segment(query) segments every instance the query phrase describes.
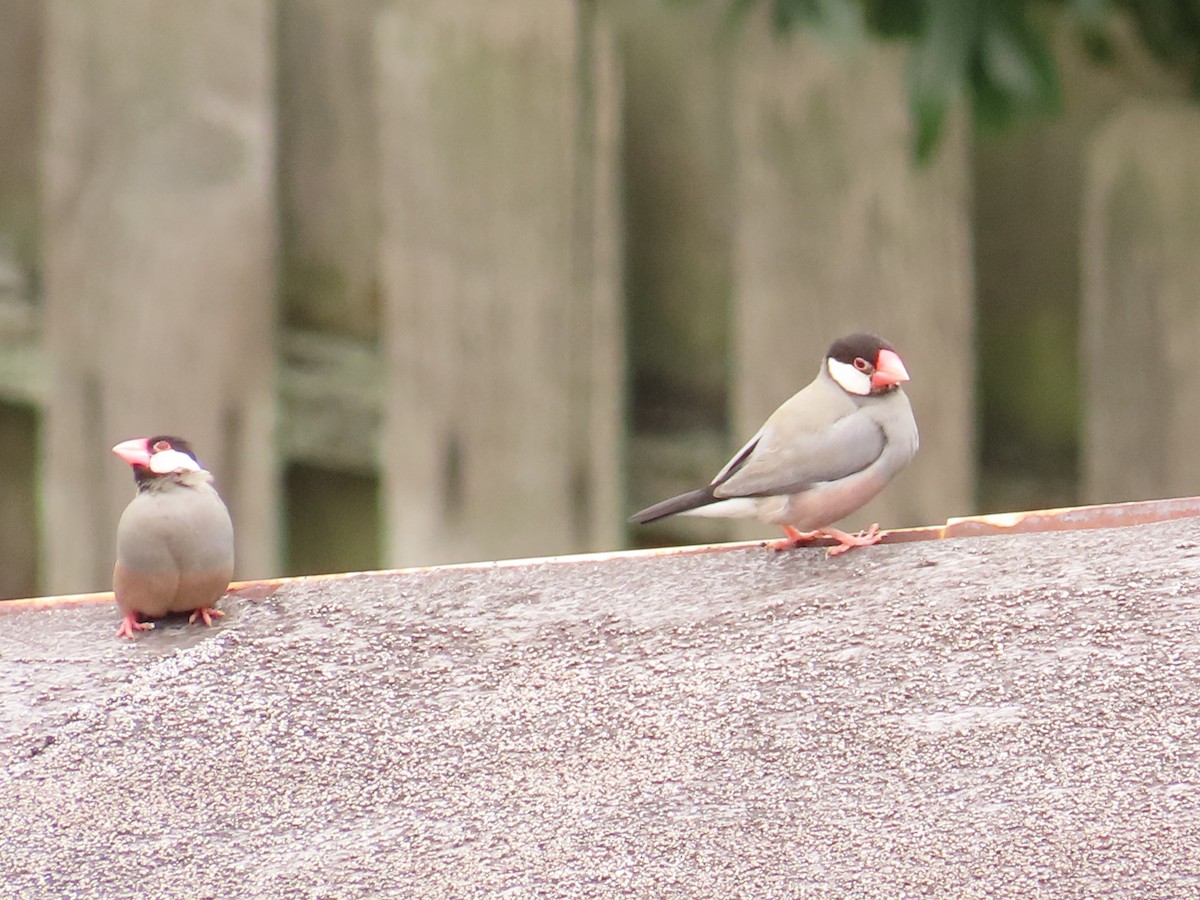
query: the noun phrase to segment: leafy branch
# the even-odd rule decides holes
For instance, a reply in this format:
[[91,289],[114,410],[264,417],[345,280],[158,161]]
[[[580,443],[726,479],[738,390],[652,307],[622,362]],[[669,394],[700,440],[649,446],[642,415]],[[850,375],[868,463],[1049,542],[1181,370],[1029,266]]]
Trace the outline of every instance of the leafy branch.
[[950,107],[961,98],[967,98],[977,127],[1003,128],[1022,116],[1057,111],[1062,107],[1058,67],[1049,42],[1047,11],[1062,9],[1088,53],[1098,61],[1111,61],[1116,54],[1110,32],[1115,16],[1122,12],[1132,17],[1143,43],[1157,59],[1181,72],[1192,84],[1193,94],[1200,95],[1200,0],[1061,0],[1036,3],[1025,0],[728,0],[730,18],[737,22],[754,8],[767,5],[772,24],[779,33],[802,27],[838,41],[869,37],[902,41],[912,45],[906,74],[910,111],[914,127],[914,151],[919,160],[927,160],[938,144]]

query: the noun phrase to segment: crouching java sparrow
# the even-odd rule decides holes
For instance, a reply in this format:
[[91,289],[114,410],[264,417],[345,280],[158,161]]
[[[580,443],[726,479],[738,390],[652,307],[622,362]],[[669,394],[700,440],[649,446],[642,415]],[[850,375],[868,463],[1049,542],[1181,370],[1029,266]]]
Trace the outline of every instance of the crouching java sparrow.
[[117,530],[117,556],[113,578],[114,597],[125,616],[116,636],[133,637],[137,631],[154,628],[153,623],[142,621],[142,617],[155,618],[171,613],[191,612],[190,623],[199,618],[208,626],[213,618],[225,615],[214,607],[231,580],[234,566],[233,528],[227,508],[212,485],[212,475],[200,466],[188,442],[172,435],[126,440],[113,448],[113,452],[132,466],[138,492],[123,512]]
[[883,535],[876,523],[868,531],[853,536],[830,526],[870,501],[915,454],[918,447],[918,432],[909,401],[900,385],[910,377],[893,347],[874,335],[859,333],[837,340],[830,348],[815,379],[776,410],[752,439],[734,456],[707,486],[661,502],[636,513],[630,521],[645,524],[678,513],[713,517],[752,518],[782,527],[787,537],[771,545],[779,551],[826,534],[840,542],[828,551],[834,556],[854,547],[877,543]]

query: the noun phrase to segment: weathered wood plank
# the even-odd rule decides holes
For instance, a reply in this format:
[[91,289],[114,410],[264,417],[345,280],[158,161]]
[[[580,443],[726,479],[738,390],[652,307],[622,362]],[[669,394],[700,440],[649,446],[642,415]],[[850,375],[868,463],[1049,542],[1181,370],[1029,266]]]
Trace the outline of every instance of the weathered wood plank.
[[[664,498],[662,493],[647,493],[670,484],[683,491],[707,482],[727,459],[731,299],[733,287],[734,169],[732,118],[733,73],[726,7],[720,3],[672,4],[625,0],[615,3],[625,77],[625,98],[623,170],[626,183],[624,210],[628,261],[625,283],[630,376],[631,435],[625,449],[630,476],[628,513]],[[714,541],[731,533],[729,522],[676,516],[649,527],[634,527],[628,536],[635,542],[669,543]],[[652,455],[667,447],[680,450],[663,457]]]
[[110,578],[114,524],[130,493],[130,475],[105,449],[118,439],[152,432],[177,432],[192,438],[229,502],[237,530],[238,574],[259,575],[276,571],[278,499],[274,429],[275,403],[272,328],[276,241],[273,190],[273,4],[260,0],[181,4],[160,0],[76,2],[53,0],[47,4],[44,171],[45,347],[53,374],[45,418],[45,586],[53,592],[103,587]]
[[45,403],[49,395],[50,374],[41,343],[41,312],[25,297],[22,287],[4,284],[5,272],[0,264],[0,402],[39,407]]
[[[318,332],[285,330],[276,342],[279,359],[278,382],[278,443],[281,460],[304,467],[314,467],[360,478],[372,476],[382,467],[381,428],[383,401],[383,366],[378,352],[367,343]],[[713,461],[728,453],[725,435],[709,428],[637,432],[624,435],[627,457],[643,461],[629,470],[630,496],[650,501],[688,490],[710,479],[714,471]],[[0,304],[0,402],[40,408],[49,393],[49,371],[40,343],[40,315],[30,304]],[[719,540],[729,531],[719,519],[676,519],[671,537],[696,542]],[[664,533],[639,530],[633,534],[634,542],[655,541]],[[289,509],[296,506],[292,490],[303,485],[289,486]],[[323,487],[317,486],[318,501],[329,496]],[[627,511],[622,508],[613,513],[619,522]],[[313,478],[295,479],[314,485]],[[613,457],[612,465],[620,465],[620,457]]]
[[41,0],[5,0],[0,6],[0,268],[12,265],[27,279],[37,265],[38,228],[37,213],[37,153],[39,70],[41,59]]
[[574,76],[578,98],[574,105],[575,173],[572,183],[571,284],[568,307],[570,342],[567,386],[570,412],[566,466],[570,467],[571,498],[570,515],[574,547],[586,551],[624,546],[626,460],[622,452],[626,442],[626,323],[625,318],[622,201],[622,87],[614,27],[597,0],[578,0],[577,41]]
[[[281,372],[280,449],[300,451],[291,457],[284,477],[287,509],[286,566],[292,572],[378,567],[380,563],[375,468],[379,383],[371,383],[368,404],[350,395],[368,369],[377,374],[371,347],[379,335],[377,153],[373,27],[377,0],[278,0],[279,175],[281,224],[281,316],[285,325],[310,331],[285,334]],[[303,339],[306,348],[297,356],[293,337]]]
[[279,173],[282,232],[282,303],[285,322],[299,327],[369,339],[377,338],[379,327],[377,264],[378,238],[377,141],[375,119],[373,30],[377,0],[279,0]]
[[28,297],[28,285],[15,259],[7,258],[0,246],[0,599],[33,596],[38,588],[39,531],[38,526],[38,401],[45,392],[46,371],[37,341],[36,313]]
[[514,0],[481,5],[465,0],[391,4],[380,16],[378,50],[382,236],[387,362],[383,465],[389,534],[389,562],[400,564],[552,553],[616,545],[620,538],[619,434],[622,356],[618,310],[613,175],[616,162],[616,100],[611,55],[590,5],[559,0],[534,6]]
[[986,373],[977,383],[981,454],[978,500],[980,511],[1075,503],[1081,496],[1081,444],[1083,439],[1082,354],[1070,350],[1080,346],[1082,219],[1085,162],[1096,132],[1128,100],[1150,97],[1187,99],[1190,87],[1185,73],[1157,62],[1128,17],[1117,16],[1110,22],[1111,58],[1097,60],[1078,39],[1077,21],[1068,9],[1060,7],[1045,18],[1062,82],[1062,111],[980,139],[972,149],[973,220],[979,372]]
[[32,409],[0,403],[0,541],[0,599],[33,596],[37,591],[38,559],[38,493],[34,474],[38,471],[37,417]]
[[626,86],[624,171],[628,187],[625,211],[629,241],[627,278],[630,355],[638,392],[676,402],[716,404],[720,421],[728,384],[729,328],[734,212],[731,42],[723,32],[728,17],[723,3],[669,4],[626,0],[616,4]]
[[287,572],[296,575],[380,569],[381,551],[381,503],[379,481],[375,474],[292,463],[287,465],[284,478],[287,522],[284,565]]
[[[374,471],[379,458],[378,437],[382,403],[382,368],[377,350],[367,343],[330,334],[286,329],[274,340],[278,360],[278,439],[280,455],[290,461],[361,473]],[[42,409],[50,398],[51,367],[42,344],[42,312],[28,301],[7,298],[0,283],[0,402]]]
[[857,528],[878,520],[886,527],[935,521],[970,510],[974,470],[972,292],[967,139],[960,119],[947,132],[936,157],[925,167],[913,166],[901,51],[873,44],[839,52],[806,35],[777,40],[763,22],[751,22],[739,58],[736,101],[737,187],[735,342],[733,404],[737,444],[754,433],[768,413],[816,374],[819,362],[833,337],[856,330],[875,330],[898,346],[914,379],[909,390],[922,434],[922,452],[883,494],[847,524]]
[[367,343],[324,333],[301,331],[284,331],[278,343],[280,357],[279,380],[279,442],[281,454],[289,461],[366,474],[374,472],[380,459],[379,436],[383,402],[383,373],[379,352]]
[[37,258],[37,124],[41,31],[40,0],[8,0],[0,5],[0,387],[0,598],[28,596],[36,592],[38,551],[37,419],[29,404],[44,394],[45,373],[32,329],[34,320],[29,300]]
[[1195,404],[1200,381],[1194,361],[1200,343],[1200,304],[1195,293],[1200,282],[1200,143],[1200,112],[1182,103],[1157,105],[1131,102],[1100,129],[1088,155],[1084,188],[1082,262],[1082,342],[1085,412],[1083,465],[1084,497],[1090,500],[1146,499],[1194,493],[1200,481],[1200,412]]

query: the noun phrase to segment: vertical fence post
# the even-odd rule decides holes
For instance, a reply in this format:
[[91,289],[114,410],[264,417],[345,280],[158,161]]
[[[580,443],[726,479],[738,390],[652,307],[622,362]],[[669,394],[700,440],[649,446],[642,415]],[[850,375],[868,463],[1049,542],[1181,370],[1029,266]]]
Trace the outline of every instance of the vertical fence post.
[[[11,0],[0,5],[0,352],[15,350],[29,340],[30,297],[37,260],[37,164],[38,68],[41,44],[41,20],[39,0]],[[32,409],[0,404],[0,599],[33,595],[37,586],[38,533],[33,523],[37,520],[36,459],[36,414]],[[26,399],[6,396],[0,399]]]
[[273,4],[267,0],[218,0],[196,3],[51,0],[46,6],[44,177],[45,342],[54,376],[44,429],[45,584],[53,592],[104,588],[110,580],[114,526],[133,489],[129,471],[108,452],[115,440],[162,431],[190,437],[231,506],[237,532],[238,575],[271,575],[277,567],[278,486],[276,472],[273,319],[275,295]]
[[[608,41],[596,44],[595,65],[580,66],[597,26],[574,0],[503,0],[482,5],[468,0],[442,0],[436,4],[394,3],[381,15],[378,46],[382,240],[387,366],[383,461],[391,562],[420,563],[564,552],[613,545],[620,539],[619,423],[622,361],[613,230],[616,107]],[[604,122],[582,122],[584,115],[604,115]]]
[[1089,501],[1114,501],[1200,494],[1200,410],[1195,403],[1200,382],[1195,351],[1200,342],[1200,166],[1200,112],[1180,103],[1153,105],[1131,102],[1098,131],[1086,162],[1082,230],[1082,346],[1084,414],[1083,495]]
[[974,467],[972,294],[968,148],[963,120],[956,116],[931,161],[915,164],[904,87],[902,52],[875,44],[840,52],[805,34],[778,40],[763,22],[751,21],[739,56],[735,128],[738,168],[735,244],[735,337],[733,409],[738,441],[747,439],[775,407],[812,378],[832,338],[857,330],[877,331],[898,346],[913,377],[909,390],[922,436],[922,450],[910,468],[848,525],[859,528],[878,520],[886,527],[937,521],[971,509]]
[[[298,360],[301,348],[341,361],[327,370],[347,375],[377,352],[381,330],[378,258],[379,190],[374,26],[379,0],[279,0],[278,52],[281,322],[289,329],[282,346],[284,373],[314,375],[311,359]],[[347,410],[337,397],[316,397],[302,407],[295,404],[294,381],[285,374],[282,386],[281,440],[294,451],[296,436],[306,433],[314,438],[307,446],[324,452],[324,457],[290,455],[283,477],[287,522],[284,562],[289,574],[378,567],[381,561],[380,483],[372,467],[377,457],[377,430],[363,431],[364,416],[348,424],[340,414]],[[338,446],[358,450],[352,471],[330,463]],[[360,394],[371,424],[379,410]]]
[[378,336],[378,188],[373,26],[377,0],[280,0],[279,95],[280,205],[284,224],[281,280],[284,320],[295,326],[372,340]]

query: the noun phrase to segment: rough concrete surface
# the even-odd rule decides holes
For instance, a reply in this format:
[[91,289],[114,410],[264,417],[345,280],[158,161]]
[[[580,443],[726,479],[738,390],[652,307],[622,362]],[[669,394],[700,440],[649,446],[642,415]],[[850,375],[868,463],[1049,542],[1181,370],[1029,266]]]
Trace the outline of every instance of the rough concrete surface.
[[831,560],[815,548],[777,554],[761,548],[427,570],[286,583],[268,598],[227,597],[228,617],[209,630],[172,620],[131,642],[114,640],[117,612],[109,603],[39,609],[14,607],[0,617],[0,883],[11,896],[514,897],[1183,897],[1200,895],[1200,519],[1131,528],[878,546]]

